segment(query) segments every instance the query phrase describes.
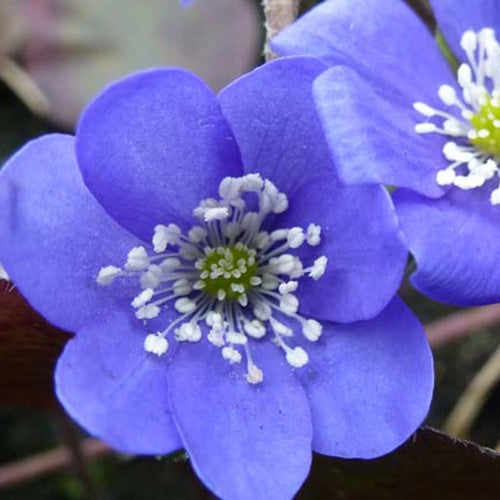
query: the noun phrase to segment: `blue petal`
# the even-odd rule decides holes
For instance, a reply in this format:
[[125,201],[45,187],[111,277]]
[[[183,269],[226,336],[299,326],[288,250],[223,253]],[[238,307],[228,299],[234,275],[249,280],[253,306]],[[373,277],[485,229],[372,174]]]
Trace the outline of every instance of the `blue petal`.
[[417,134],[414,129],[416,124],[426,120],[409,104],[402,105],[387,99],[377,93],[378,87],[357,74],[354,70],[344,67],[335,67],[323,73],[314,83],[314,93],[318,109],[340,178],[347,183],[381,183],[407,187],[431,197],[438,197],[444,193],[435,180],[437,170],[445,168],[448,164],[442,153],[442,147],[446,141],[445,137],[438,134]]
[[386,191],[381,186],[365,186],[339,187],[333,178],[326,176],[310,182],[296,193],[290,201],[289,209],[282,218],[277,220],[276,227],[289,227],[298,226],[307,228],[310,223],[319,224],[321,228],[321,244],[316,247],[302,246],[300,254],[304,264],[309,265],[321,255],[327,255],[328,261],[325,274],[317,281],[307,278],[301,279],[298,291],[300,302],[300,313],[315,318],[346,322],[372,318],[384,308],[397,292],[407,260],[407,250],[402,241],[393,205]]
[[67,345],[58,362],[55,375],[57,396],[69,414],[91,434],[103,440],[120,452],[136,454],[168,454],[182,447],[169,407],[166,357],[159,358],[145,352],[143,345],[147,332],[139,320],[134,318],[129,320],[126,314],[117,312],[84,327]]
[[463,50],[460,46],[460,39],[465,31],[471,29],[475,31],[479,31],[483,28],[492,28],[496,30],[497,35],[500,35],[500,5],[497,0],[461,0],[458,2],[455,0],[430,0],[438,25],[451,49],[459,59],[466,60],[466,56]]
[[313,450],[323,454],[347,458],[374,458],[390,452],[409,438],[422,422],[428,412],[433,390],[433,370],[432,357],[423,329],[415,317],[399,299],[395,299],[378,317],[373,320],[346,325],[326,324],[319,342],[303,344],[310,356],[310,363],[296,372],[303,383],[309,398],[313,423]]
[[113,290],[98,286],[95,279],[101,267],[111,264],[121,265],[130,249],[140,243],[108,216],[84,185],[75,158],[73,137],[62,135],[50,135],[29,143],[6,164],[0,173],[0,260],[21,292],[35,308],[51,322],[64,329],[75,331],[88,321],[116,307],[118,301],[128,297],[125,286],[115,285]]
[[241,150],[245,172],[259,172],[264,177],[273,181],[279,189],[289,195],[313,178],[331,173],[334,169],[314,103],[311,88],[313,79],[327,68],[321,63],[311,58],[284,58],[269,63],[244,76],[223,90],[219,97],[224,114],[228,118]]
[[203,341],[195,345],[183,346],[177,352],[169,370],[169,384],[172,406],[180,435],[200,479],[219,497],[237,500],[264,498],[281,499],[291,499],[306,477],[310,466],[312,430],[307,398],[302,388],[276,346],[269,343],[252,343],[251,349],[254,361],[264,371],[264,381],[259,385],[250,385],[243,376],[246,367],[238,365],[230,365],[222,359],[220,350]]
[[415,258],[418,268],[412,277],[412,282],[417,289],[436,300],[458,305],[476,305],[500,302],[500,208],[489,204],[489,194],[492,188],[489,182],[484,188],[468,191],[452,188],[448,194],[439,200],[430,200],[404,190],[398,190],[394,196],[397,213],[411,252]]
[[216,194],[219,182],[224,176],[241,174],[241,162],[236,144],[213,93],[204,83],[191,73],[178,69],[158,69],[136,74],[110,86],[89,105],[81,118],[77,133],[77,154],[86,184],[110,214],[125,227],[144,239],[150,240],[155,224],[174,222],[181,225],[190,218],[193,210],[201,200]]
[[284,55],[306,55],[318,57],[329,65],[344,64],[352,67],[378,81],[392,99],[403,99],[410,102],[427,99],[433,96],[441,84],[445,82],[449,69],[430,33],[413,11],[401,0],[327,0],[313,9],[273,39],[273,47]]

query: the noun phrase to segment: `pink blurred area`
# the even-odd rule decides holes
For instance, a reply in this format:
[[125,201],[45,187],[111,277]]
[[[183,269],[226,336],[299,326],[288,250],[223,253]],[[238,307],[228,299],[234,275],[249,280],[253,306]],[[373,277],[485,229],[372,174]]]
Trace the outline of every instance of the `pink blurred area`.
[[3,0],[0,4],[0,50],[15,60],[25,69],[49,100],[49,119],[67,128],[72,128],[84,104],[106,84],[133,71],[156,66],[180,66],[188,68],[203,77],[211,87],[217,90],[254,66],[259,53],[260,23],[256,4],[251,0],[213,0],[198,3],[189,9],[182,8],[176,0]]

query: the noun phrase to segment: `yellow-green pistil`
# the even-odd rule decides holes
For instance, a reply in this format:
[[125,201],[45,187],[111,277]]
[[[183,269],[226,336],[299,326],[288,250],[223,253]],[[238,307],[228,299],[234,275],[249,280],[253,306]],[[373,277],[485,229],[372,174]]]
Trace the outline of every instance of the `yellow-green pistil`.
[[200,277],[204,284],[203,290],[207,293],[220,299],[222,294],[227,299],[232,299],[236,300],[243,296],[252,286],[252,278],[255,278],[258,266],[255,259],[256,251],[248,248],[240,242],[233,246],[221,246],[217,247],[210,252],[200,264]]
[[470,138],[471,143],[484,153],[496,157],[500,157],[500,106],[489,98],[488,101],[482,106],[478,112],[473,115],[470,121],[476,131]]

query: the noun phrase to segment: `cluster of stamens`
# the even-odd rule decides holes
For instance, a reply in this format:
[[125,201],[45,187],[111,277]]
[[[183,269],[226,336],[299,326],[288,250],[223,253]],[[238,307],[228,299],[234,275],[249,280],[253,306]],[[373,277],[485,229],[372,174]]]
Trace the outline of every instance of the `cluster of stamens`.
[[[306,275],[315,280],[323,275],[327,262],[326,256],[320,256],[307,268],[298,256],[288,252],[304,245],[316,246],[320,244],[321,228],[312,223],[305,229],[298,227],[286,228],[268,231],[261,228],[268,214],[280,214],[288,209],[288,198],[268,180],[264,180],[256,173],[237,178],[224,177],[219,187],[219,199],[204,199],[192,213],[200,220],[185,236],[176,224],[155,226],[150,254],[143,245],[132,249],[123,268],[108,266],[100,270],[97,281],[100,285],[109,285],[118,277],[138,277],[142,291],[130,302],[137,318],[146,323],[161,314],[162,308],[174,307],[179,316],[161,331],[147,334],[143,345],[146,351],[161,356],[167,351],[171,337],[180,342],[199,342],[205,332],[209,342],[221,349],[222,357],[230,363],[240,363],[245,354],[247,369],[246,378],[251,384],[263,381],[263,372],[252,360],[249,340],[269,337],[284,351],[286,359],[291,366],[298,368],[309,362],[307,352],[301,347],[292,347],[290,343],[293,331],[288,324],[291,319],[300,325],[303,334],[309,341],[316,341],[321,334],[322,325],[314,319],[308,319],[298,314],[299,301],[295,293],[299,284],[297,280]],[[257,205],[250,199],[252,195],[257,197]]]
[[442,85],[437,92],[443,104],[449,107],[455,107],[458,111],[455,115],[442,110],[435,109],[422,102],[414,102],[414,108],[424,116],[429,120],[416,125],[415,130],[419,133],[438,133],[454,138],[443,146],[443,154],[450,163],[448,167],[438,172],[436,179],[439,186],[452,185],[465,190],[481,187],[487,181],[497,176],[499,184],[490,194],[491,205],[500,205],[500,47],[493,29],[485,28],[477,33],[469,30],[464,33],[461,39],[461,45],[467,56],[468,62],[460,65],[457,75],[458,82],[462,90],[460,97],[451,85]]

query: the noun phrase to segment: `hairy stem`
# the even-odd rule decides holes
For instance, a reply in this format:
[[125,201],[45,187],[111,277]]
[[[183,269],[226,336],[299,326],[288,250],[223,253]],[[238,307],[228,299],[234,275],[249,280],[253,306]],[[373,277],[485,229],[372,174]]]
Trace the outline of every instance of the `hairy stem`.
[[500,379],[500,345],[483,366],[476,374],[460,398],[447,419],[443,427],[444,431],[458,437],[466,437],[470,430],[492,389]]
[[274,59],[279,55],[272,51],[269,44],[270,39],[294,21],[298,15],[300,0],[262,0],[262,6],[264,11],[266,35],[264,49],[264,56],[266,61]]
[[0,56],[0,79],[4,81],[7,85],[30,110],[33,113],[40,116],[46,116],[49,108],[49,103],[47,98],[27,72],[9,58]]

